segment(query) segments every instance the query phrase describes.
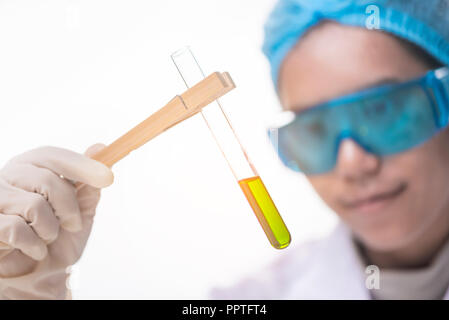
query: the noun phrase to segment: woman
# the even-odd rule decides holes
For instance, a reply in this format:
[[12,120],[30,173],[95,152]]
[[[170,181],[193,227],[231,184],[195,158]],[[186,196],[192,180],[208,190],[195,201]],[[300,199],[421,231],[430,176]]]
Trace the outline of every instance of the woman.
[[[264,50],[271,64],[273,81],[284,109],[290,111],[290,121],[278,130],[276,145],[283,162],[292,169],[303,172],[321,198],[340,217],[341,223],[329,239],[291,251],[284,259],[252,280],[246,280],[235,288],[235,293],[245,292],[247,297],[279,298],[428,299],[449,299],[449,190],[449,131],[447,124],[449,89],[449,76],[443,67],[449,63],[449,1],[440,0],[428,1],[330,1],[280,0],[267,22]],[[227,294],[218,289],[215,294]],[[443,112],[438,119],[435,112]]]
[[[329,238],[288,250],[275,264],[231,288],[215,289],[210,295],[215,298],[318,299],[389,299],[393,298],[432,299],[448,298],[449,273],[444,271],[449,265],[449,136],[446,113],[449,108],[449,80],[444,66],[449,63],[449,24],[448,0],[375,1],[315,0],[280,0],[267,23],[264,50],[271,64],[274,83],[284,110],[289,110],[290,121],[279,128],[277,144],[282,161],[291,168],[304,174],[321,197],[340,217],[341,223]],[[112,183],[112,173],[105,167],[86,157],[61,149],[47,148],[31,151],[15,158],[0,173],[1,198],[0,241],[17,248],[0,256],[0,297],[5,298],[61,298],[65,297],[65,269],[79,258],[86,242],[98,199],[98,189]],[[59,175],[88,184],[84,189],[76,190],[69,182],[55,178]],[[22,216],[33,223],[28,225],[13,212],[23,212]],[[57,232],[57,222],[52,213],[59,218],[62,228]],[[37,190],[44,198],[29,195]]]

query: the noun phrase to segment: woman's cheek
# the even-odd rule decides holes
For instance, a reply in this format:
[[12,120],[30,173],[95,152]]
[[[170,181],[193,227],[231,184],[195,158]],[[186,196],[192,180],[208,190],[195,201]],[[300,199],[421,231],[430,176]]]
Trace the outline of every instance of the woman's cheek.
[[335,178],[330,174],[324,174],[326,175],[312,176],[307,176],[307,178],[311,184],[314,189],[323,201],[334,211],[338,214],[340,213],[342,208],[339,207],[337,201],[336,202],[338,191],[337,183],[335,182]]

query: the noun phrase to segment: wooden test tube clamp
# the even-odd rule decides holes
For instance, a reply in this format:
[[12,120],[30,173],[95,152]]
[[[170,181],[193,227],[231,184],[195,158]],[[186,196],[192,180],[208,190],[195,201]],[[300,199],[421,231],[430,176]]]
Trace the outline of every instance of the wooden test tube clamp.
[[199,112],[204,107],[236,87],[227,71],[223,73],[215,72],[180,95],[178,95],[170,101],[163,107],[99,152],[92,156],[93,159],[97,160],[110,167],[132,151],[138,148],[164,131],[182,121]]
[[[130,153],[158,135],[173,126],[201,111],[201,109],[230,91],[236,87],[228,72],[214,72],[203,80],[180,95],[176,96],[163,107],[103,149],[90,157],[110,167]],[[6,249],[13,250],[7,244],[0,242],[0,249]],[[75,181],[75,187],[80,188],[83,184]]]

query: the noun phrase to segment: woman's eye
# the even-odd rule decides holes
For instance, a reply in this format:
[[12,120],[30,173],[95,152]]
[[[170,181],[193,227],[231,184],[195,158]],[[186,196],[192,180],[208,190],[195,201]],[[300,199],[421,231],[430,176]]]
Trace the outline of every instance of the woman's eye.
[[388,106],[386,102],[378,102],[365,109],[365,115],[369,117],[372,116],[372,117],[381,116],[387,113],[388,109]]
[[313,123],[307,126],[309,127],[307,128],[309,133],[316,136],[324,135],[326,130],[323,124],[319,122],[315,122],[317,123]]

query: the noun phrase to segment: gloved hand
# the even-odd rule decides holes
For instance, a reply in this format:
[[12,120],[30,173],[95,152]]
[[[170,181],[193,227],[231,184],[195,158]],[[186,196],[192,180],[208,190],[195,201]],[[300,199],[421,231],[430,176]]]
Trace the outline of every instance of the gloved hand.
[[[88,157],[102,149],[104,145],[97,144],[89,148],[84,155],[56,147],[42,147],[24,153],[10,160],[0,172],[0,299],[65,299],[68,293],[66,283],[68,275],[65,270],[80,258],[91,230],[96,207],[100,197],[100,189],[113,183],[113,172],[105,165]],[[75,181],[84,183],[77,188],[74,184]]]

